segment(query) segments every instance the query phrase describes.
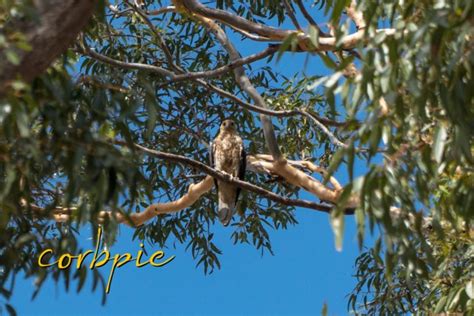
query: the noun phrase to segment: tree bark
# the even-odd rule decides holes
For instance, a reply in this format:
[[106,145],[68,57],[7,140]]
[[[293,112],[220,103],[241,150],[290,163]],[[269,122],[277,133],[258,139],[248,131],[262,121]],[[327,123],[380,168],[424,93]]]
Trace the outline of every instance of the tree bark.
[[17,65],[8,62],[4,55],[4,52],[0,50],[0,95],[4,94],[9,85],[12,80],[19,79],[29,82],[36,77],[45,71],[55,58],[64,52],[77,36],[80,31],[84,28],[92,15],[96,6],[96,0],[36,0],[34,3],[37,11],[38,17],[37,21],[20,22],[12,22],[11,28],[21,31],[26,37],[32,49],[30,51],[18,50],[16,52],[21,62]]

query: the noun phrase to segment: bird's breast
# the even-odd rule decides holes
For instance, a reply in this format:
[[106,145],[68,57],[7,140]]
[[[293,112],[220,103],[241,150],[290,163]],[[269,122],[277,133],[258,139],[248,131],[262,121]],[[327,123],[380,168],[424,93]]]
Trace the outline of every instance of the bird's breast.
[[227,172],[233,172],[238,168],[238,164],[240,160],[242,141],[239,136],[231,135],[227,135],[219,139],[216,143],[216,155],[215,159],[219,161],[220,169]]

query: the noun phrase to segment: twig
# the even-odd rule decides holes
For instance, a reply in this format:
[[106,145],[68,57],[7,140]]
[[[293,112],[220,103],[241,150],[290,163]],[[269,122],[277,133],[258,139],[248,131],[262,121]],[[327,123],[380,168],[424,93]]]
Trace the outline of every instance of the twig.
[[264,50],[258,53],[253,54],[249,56],[237,59],[238,60],[233,61],[228,64],[218,68],[211,70],[196,72],[187,72],[183,74],[177,75],[171,80],[164,84],[165,85],[185,80],[204,78],[208,79],[217,77],[222,75],[232,70],[237,67],[257,61],[272,55],[278,51],[278,46],[269,46]]
[[170,67],[179,72],[180,72],[184,71],[178,66],[174,63],[173,57],[166,44],[166,43],[160,33],[147,16],[145,12],[137,6],[132,4],[127,1],[124,2],[131,7],[141,18],[148,26],[158,40],[158,43],[164,54],[168,64]]
[[301,30],[303,30],[302,29],[297,19],[296,18],[294,10],[291,5],[287,0],[281,0],[283,5],[284,6],[286,10],[288,15],[292,21],[296,28],[296,29]]
[[[266,108],[262,108],[244,101],[240,99],[236,96],[218,87],[198,78],[192,78],[193,73],[189,73],[192,80],[205,88],[233,101],[239,105],[249,110],[262,114],[278,117],[289,117],[299,115],[304,115],[298,110],[273,110]],[[87,48],[77,51],[83,54],[99,61],[110,65],[127,69],[132,69],[153,72],[168,77],[172,80],[179,77],[181,75],[176,75],[172,72],[161,67],[147,64],[125,62],[114,59],[101,54],[92,49],[93,48]],[[314,115],[320,122],[327,125],[339,127],[346,126],[350,122],[341,122]],[[236,60],[232,63],[237,65],[242,63]],[[233,66],[227,65],[230,71]]]
[[342,142],[323,124],[315,117],[309,112],[303,109],[298,110],[304,115],[314,122],[329,138],[332,143],[339,147],[346,148],[350,147],[348,145]]

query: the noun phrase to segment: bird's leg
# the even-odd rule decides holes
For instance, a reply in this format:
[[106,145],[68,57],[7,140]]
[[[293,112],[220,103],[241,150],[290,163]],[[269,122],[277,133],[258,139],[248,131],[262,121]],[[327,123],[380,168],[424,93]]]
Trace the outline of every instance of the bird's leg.
[[235,180],[236,177],[231,173],[224,172],[229,176],[230,180]]
[[218,170],[221,172],[230,177],[231,181],[234,177],[231,173],[229,173],[223,170]]

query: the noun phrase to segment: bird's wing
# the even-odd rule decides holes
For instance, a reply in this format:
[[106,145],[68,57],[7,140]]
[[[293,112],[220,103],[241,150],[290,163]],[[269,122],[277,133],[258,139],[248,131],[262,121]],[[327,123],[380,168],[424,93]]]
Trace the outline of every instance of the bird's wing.
[[[242,147],[240,155],[240,160],[238,174],[238,178],[243,181],[245,181],[246,163],[246,153],[243,145],[242,143]],[[236,198],[235,202],[237,205],[238,198],[240,194],[241,189],[242,188],[238,187],[236,193]]]
[[[214,170],[215,168],[215,146],[216,148],[214,141],[211,141],[210,143],[209,158],[210,162],[209,160],[210,165]],[[214,183],[217,190],[218,188],[217,180],[214,177]]]

